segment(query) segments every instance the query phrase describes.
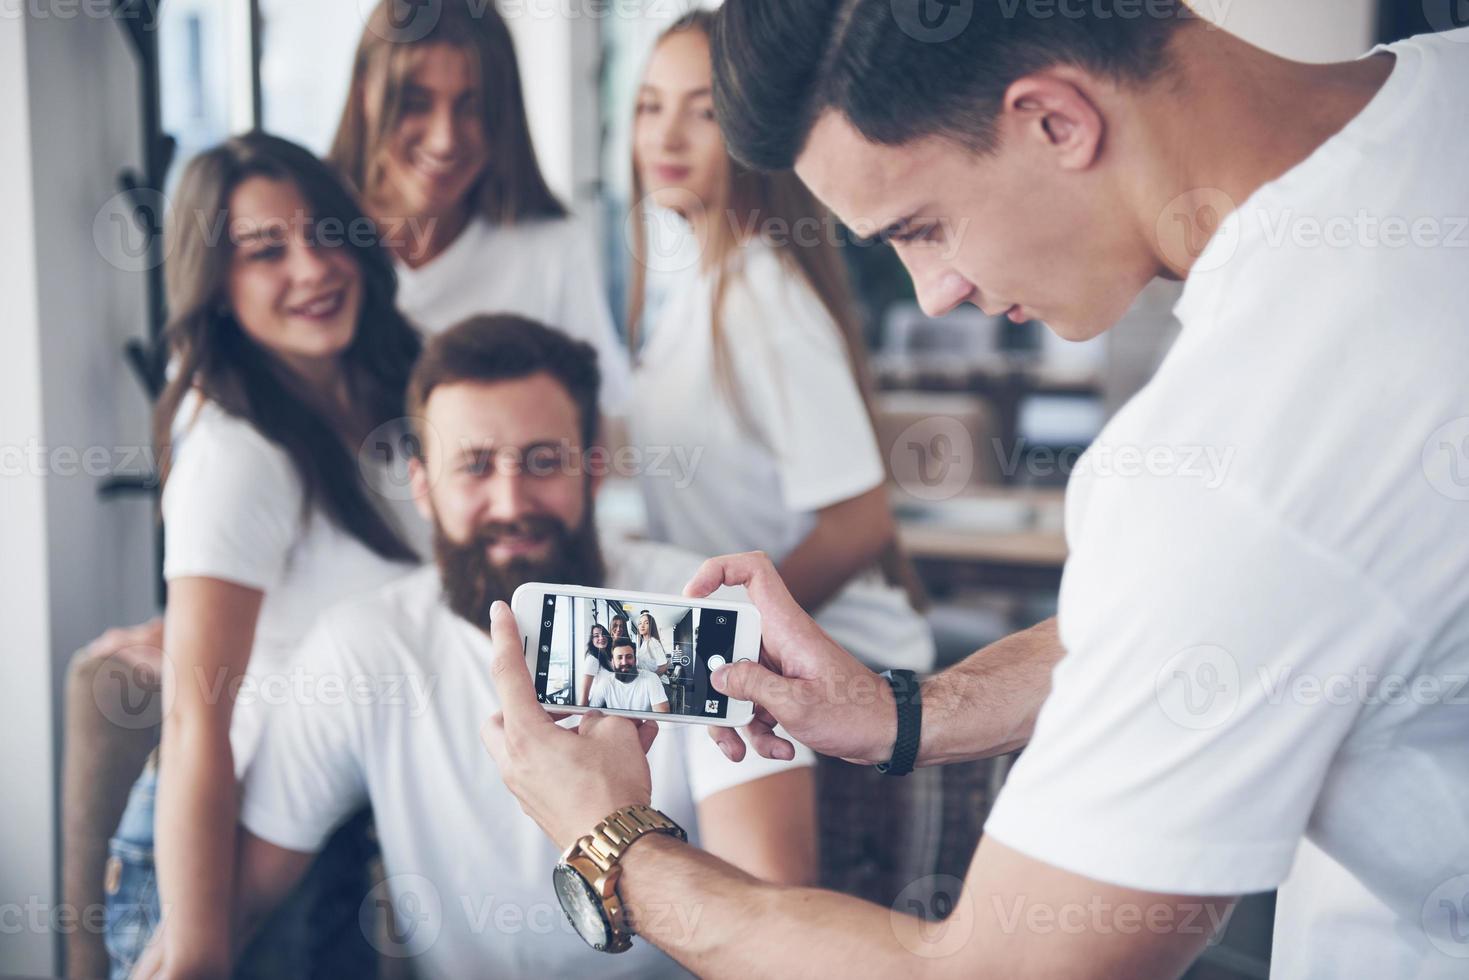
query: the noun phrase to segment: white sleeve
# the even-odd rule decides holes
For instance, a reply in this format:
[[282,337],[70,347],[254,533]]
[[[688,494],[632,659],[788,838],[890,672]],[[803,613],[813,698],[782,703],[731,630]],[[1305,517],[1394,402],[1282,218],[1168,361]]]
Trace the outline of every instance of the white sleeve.
[[1403,653],[1408,625],[1396,608],[1344,561],[1296,532],[1251,498],[1179,479],[1114,479],[1074,514],[1084,522],[1065,572],[1058,619],[1065,650],[1032,736],[984,828],[997,840],[1040,861],[1097,880],[1159,893],[1233,895],[1269,890],[1284,880],[1333,760],[1363,709],[1349,686]]
[[370,802],[362,764],[362,707],[349,692],[368,675],[352,668],[328,616],[306,637],[299,662],[310,665],[308,689],[318,692],[317,698],[287,697],[265,706],[258,700],[250,708],[265,711],[258,745],[241,779],[240,822],[255,836],[277,846],[299,852],[316,853],[340,824]]
[[300,481],[287,455],[241,421],[215,416],[204,418],[183,436],[163,494],[162,512],[165,529],[164,578],[213,577],[268,592],[283,577],[290,553],[302,530],[303,496]]
[[664,646],[659,639],[654,638],[650,638],[649,647],[650,654],[658,666],[669,664],[670,658]]
[[606,679],[601,675],[595,675],[589,694],[587,707],[600,708],[606,707]]
[[[839,329],[813,290],[770,251],[749,254],[744,269],[728,290],[724,315],[745,407],[774,451],[785,504],[795,511],[811,512],[861,495],[884,483],[885,473],[877,441]],[[754,338],[749,344],[733,340],[736,336]]]
[[581,224],[568,220],[560,302],[560,326],[569,334],[590,344],[597,350],[601,379],[600,403],[603,413],[610,417],[626,417],[630,398],[630,360],[625,346],[618,334],[610,309],[607,290],[599,271],[601,265],[593,251],[593,236]]
[[[745,760],[738,763],[730,761],[717,746],[702,725],[681,725],[683,738],[687,739],[685,756],[691,796],[698,803],[720,792],[762,778],[791,770],[815,766],[816,754],[797,742],[793,760],[773,760],[765,758],[752,750],[747,752]],[[776,730],[783,736],[788,737],[782,728]]]

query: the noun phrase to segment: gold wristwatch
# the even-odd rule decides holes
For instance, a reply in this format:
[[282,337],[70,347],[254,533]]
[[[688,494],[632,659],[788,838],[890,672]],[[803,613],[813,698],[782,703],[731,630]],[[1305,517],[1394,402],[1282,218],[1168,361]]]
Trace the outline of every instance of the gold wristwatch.
[[590,834],[579,839],[565,852],[553,873],[553,884],[562,909],[580,936],[597,951],[620,954],[630,948],[632,936],[617,889],[622,869],[620,862],[629,847],[647,833],[664,833],[686,842],[687,834],[678,824],[659,811],[643,804],[621,808],[596,826]]

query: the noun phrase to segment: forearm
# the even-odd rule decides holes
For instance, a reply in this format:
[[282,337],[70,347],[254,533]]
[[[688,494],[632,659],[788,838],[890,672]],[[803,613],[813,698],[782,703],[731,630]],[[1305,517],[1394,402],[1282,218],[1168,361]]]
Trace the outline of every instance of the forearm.
[[918,765],[933,766],[1002,755],[1025,746],[1031,735],[1039,709],[1049,692],[1052,669],[1064,654],[1054,617],[1032,628],[1012,635],[977,652],[964,661],[927,681],[922,687],[923,723]]
[[665,836],[649,834],[625,855],[619,892],[637,935],[668,953],[696,975],[704,978],[783,976],[929,976],[928,968],[943,968],[909,953],[903,942],[923,926],[920,921],[844,895],[808,888],[785,887],[763,883],[706,853]]
[[163,769],[159,783],[156,828],[156,852],[160,897],[169,923],[165,938],[171,974],[179,976],[226,976],[230,965],[230,936],[237,801],[233,764],[227,733],[207,720],[197,724],[172,718],[166,727],[161,754]]
[[894,539],[897,530],[881,489],[823,510],[812,530],[779,565],[778,569],[793,598],[812,616],[839,594],[853,578],[872,567]]

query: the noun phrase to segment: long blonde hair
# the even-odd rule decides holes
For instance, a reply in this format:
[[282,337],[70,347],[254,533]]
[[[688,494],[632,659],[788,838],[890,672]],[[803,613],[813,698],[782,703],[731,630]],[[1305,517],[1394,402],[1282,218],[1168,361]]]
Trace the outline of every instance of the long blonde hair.
[[[382,179],[381,160],[383,146],[400,121],[403,88],[431,45],[449,45],[465,54],[477,84],[480,119],[491,154],[484,173],[470,194],[475,210],[496,225],[566,217],[568,212],[546,184],[531,138],[516,54],[508,27],[493,3],[472,4],[466,0],[443,0],[433,28],[420,38],[416,17],[408,25],[397,25],[389,7],[400,0],[383,0],[371,14],[355,55],[349,95],[328,158],[365,201],[372,201]],[[369,103],[380,108],[372,117],[367,110]]]
[[[749,170],[727,155],[729,182],[721,200],[710,204],[711,223],[704,261],[713,278],[711,317],[715,382],[721,394],[728,400],[742,429],[753,439],[764,441],[754,424],[734,374],[724,317],[724,306],[733,275],[740,274],[735,261],[745,243],[740,229],[756,229],[762,221],[771,227],[795,229],[814,220],[834,229],[835,221],[792,171],[768,173]],[[773,250],[782,264],[812,290],[842,335],[849,367],[861,393],[870,425],[876,430],[872,380],[868,369],[865,337],[853,298],[844,259],[829,235],[821,234],[814,243],[792,241]],[[645,221],[631,221],[632,257],[627,320],[629,346],[637,357],[647,299],[648,242]],[[881,566],[889,583],[904,588],[915,608],[923,609],[928,600],[910,563],[895,540],[882,555]],[[693,30],[710,38],[715,14],[697,9],[680,18],[660,36],[657,45],[677,33]],[[635,158],[632,168],[632,207],[644,207],[645,192]]]

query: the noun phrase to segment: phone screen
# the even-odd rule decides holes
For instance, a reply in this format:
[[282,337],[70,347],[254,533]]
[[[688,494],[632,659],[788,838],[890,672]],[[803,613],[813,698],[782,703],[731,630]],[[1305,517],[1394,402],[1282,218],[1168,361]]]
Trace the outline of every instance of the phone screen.
[[542,704],[681,715],[724,720],[729,700],[710,685],[709,676],[716,668],[733,661],[738,612],[732,610],[659,604],[612,598],[594,598],[547,593],[542,596],[536,676],[537,694]]

